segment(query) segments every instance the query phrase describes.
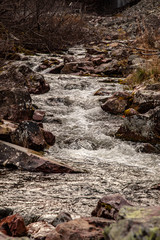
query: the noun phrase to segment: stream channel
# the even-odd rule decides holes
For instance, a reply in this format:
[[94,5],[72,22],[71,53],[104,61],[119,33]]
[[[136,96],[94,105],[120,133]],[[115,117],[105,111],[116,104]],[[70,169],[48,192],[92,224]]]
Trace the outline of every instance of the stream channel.
[[[44,128],[52,132],[56,137],[56,144],[45,151],[45,155],[50,158],[82,170],[82,173],[76,174],[54,174],[32,173],[16,171],[7,171],[0,175],[0,205],[10,207],[24,216],[35,218],[40,217],[45,220],[54,216],[63,211],[70,213],[73,218],[81,216],[89,216],[91,212],[100,198],[107,194],[118,193],[122,194],[136,205],[157,205],[159,201],[159,192],[150,188],[159,182],[160,157],[155,154],[149,154],[141,153],[136,151],[137,144],[123,141],[112,137],[123,121],[122,116],[115,116],[103,111],[100,106],[100,101],[109,96],[116,91],[123,91],[123,86],[118,83],[118,78],[98,77],[84,77],[73,75],[58,74],[54,75],[48,73],[50,69],[41,72],[49,83],[51,88],[48,93],[41,95],[32,95],[33,103],[37,105],[40,110],[46,110],[46,115],[44,121]],[[51,56],[43,54],[38,54],[35,56],[29,56],[25,62],[35,71],[43,60],[51,58]],[[70,53],[77,57],[84,57],[86,51],[79,47],[70,49]],[[94,93],[103,86],[107,89],[107,96],[95,96]],[[60,55],[58,59],[63,60]]]

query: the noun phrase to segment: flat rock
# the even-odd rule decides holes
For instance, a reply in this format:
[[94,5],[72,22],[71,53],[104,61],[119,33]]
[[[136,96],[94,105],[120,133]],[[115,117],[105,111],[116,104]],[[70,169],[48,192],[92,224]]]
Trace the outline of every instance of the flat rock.
[[2,141],[0,141],[0,167],[6,167],[16,169],[33,172],[57,173],[76,173],[80,172],[73,169],[68,166],[59,163],[54,160],[50,160],[41,156],[36,155],[34,151],[9,143]]

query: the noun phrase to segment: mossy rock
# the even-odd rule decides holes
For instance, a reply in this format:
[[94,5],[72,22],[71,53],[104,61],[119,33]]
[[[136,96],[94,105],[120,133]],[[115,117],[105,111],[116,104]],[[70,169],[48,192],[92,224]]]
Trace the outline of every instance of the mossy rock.
[[126,206],[128,207],[121,208],[119,214],[119,220],[115,223],[110,226],[105,228],[104,232],[105,240],[155,240],[159,240],[160,238],[160,207],[148,207],[143,208],[137,207],[130,207]]

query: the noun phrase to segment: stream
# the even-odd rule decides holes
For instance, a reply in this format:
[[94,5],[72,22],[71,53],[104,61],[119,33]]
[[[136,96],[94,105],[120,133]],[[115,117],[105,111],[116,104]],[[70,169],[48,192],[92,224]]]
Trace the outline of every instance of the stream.
[[[53,75],[48,73],[49,69],[42,72],[45,78],[49,83],[51,88],[49,92],[42,95],[32,95],[33,102],[41,110],[45,110],[44,128],[52,132],[56,137],[56,144],[45,151],[45,156],[66,164],[82,171],[82,173],[76,174],[54,174],[32,173],[6,170],[5,174],[0,174],[0,191],[1,197],[0,202],[1,206],[6,206],[10,207],[24,216],[29,216],[35,219],[39,217],[44,220],[51,218],[62,211],[69,212],[73,218],[81,216],[89,216],[96,205],[97,201],[106,194],[118,193],[122,194],[136,205],[157,205],[159,201],[159,192],[151,189],[153,185],[159,183],[159,177],[160,159],[158,155],[141,153],[136,151],[137,144],[131,142],[127,142],[114,138],[114,134],[123,121],[123,117],[112,115],[102,110],[100,106],[102,100],[116,92],[115,91],[123,91],[123,86],[119,84],[117,78],[81,76],[60,74]],[[42,60],[52,57],[44,54],[38,54],[35,56],[30,56],[25,62],[29,64],[36,71]],[[82,47],[78,47],[68,50],[78,58],[84,57],[85,51]],[[99,88],[106,88],[106,96],[93,95]],[[61,56],[57,57],[61,59]]]

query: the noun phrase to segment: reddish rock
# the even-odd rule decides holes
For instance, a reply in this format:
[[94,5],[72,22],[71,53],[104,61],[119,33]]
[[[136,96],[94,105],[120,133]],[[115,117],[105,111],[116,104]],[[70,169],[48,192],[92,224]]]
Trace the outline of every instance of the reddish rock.
[[37,123],[32,121],[24,121],[19,124],[17,129],[12,133],[11,138],[12,143],[28,148],[38,151],[39,151],[43,150],[46,146],[47,145],[43,134],[43,129],[41,129]]
[[13,88],[9,89],[5,88],[4,89],[0,89],[0,119],[4,119],[13,121],[17,122],[31,119],[33,114],[32,103],[30,95],[27,90],[23,86],[23,89],[19,89]]
[[83,218],[72,220],[68,222],[63,223],[59,224],[55,229],[52,225],[42,222],[33,223],[27,226],[28,233],[35,239],[43,239],[41,238],[48,240],[77,240],[75,239],[82,240],[94,240],[92,239],[98,240],[103,239],[103,233],[104,227],[108,226],[112,223],[115,221],[113,221],[100,218],[93,217],[89,218]]
[[24,91],[24,89],[28,90],[29,93],[39,94],[47,92],[50,88],[48,84],[42,75],[35,72],[30,69],[27,65],[23,64],[21,65],[11,65],[4,67],[2,71],[0,73],[0,79],[1,89],[2,87],[2,86],[8,89],[15,88],[17,89],[18,88]]
[[43,131],[43,135],[46,142],[48,144],[52,146],[54,145],[55,141],[55,137],[51,132],[44,130]]
[[45,112],[44,111],[36,110],[35,110],[32,118],[33,118],[34,121],[38,121],[38,122],[43,120],[45,115]]
[[56,173],[76,173],[81,172],[66,165],[62,164],[59,163],[54,160],[51,160],[43,157],[37,154],[34,153],[37,153],[33,151],[16,145],[1,141],[0,142],[0,167],[5,167],[13,169],[17,169],[25,171],[34,172]]
[[27,226],[27,233],[32,236],[35,240],[38,239],[36,240],[41,239],[46,239],[48,235],[54,233],[55,231],[55,227],[50,224],[49,224],[46,222],[34,222],[36,223],[32,223]]
[[117,217],[120,209],[124,206],[131,206],[131,204],[119,194],[113,194],[111,195],[107,195],[103,197],[103,198],[99,200],[97,205],[95,209],[92,212],[92,216],[101,217],[103,218],[117,220]]
[[82,240],[103,239],[103,231],[105,227],[110,225],[110,224],[114,222],[112,221],[100,218],[95,218],[89,217],[91,218],[83,218],[77,219],[64,223],[58,225],[55,230],[58,232],[61,237],[62,238],[56,239],[59,240],[66,240],[66,239],[70,240],[75,239]]
[[123,92],[116,92],[114,95],[107,99],[107,101],[101,106],[103,110],[111,113],[116,114],[124,113],[125,109],[131,104],[132,98],[131,94],[130,94]]
[[23,218],[20,215],[16,214],[14,215],[12,215],[5,218],[0,221],[0,231],[7,235],[15,237],[20,237],[26,235],[26,229]]

